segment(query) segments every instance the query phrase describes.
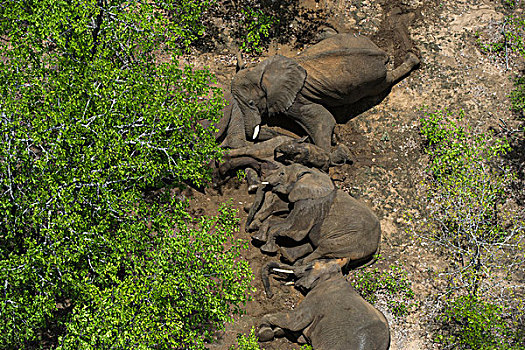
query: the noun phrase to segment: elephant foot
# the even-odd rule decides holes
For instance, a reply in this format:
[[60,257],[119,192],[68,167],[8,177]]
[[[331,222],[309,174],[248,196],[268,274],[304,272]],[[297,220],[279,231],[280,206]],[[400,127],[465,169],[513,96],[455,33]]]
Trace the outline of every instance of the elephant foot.
[[255,221],[254,219],[250,225],[249,225],[247,230],[248,232],[252,232],[256,231],[260,229],[261,223],[259,220],[255,219]]
[[261,251],[268,253],[273,253],[277,252],[277,245],[276,245],[274,240],[269,240],[267,243],[260,247]]
[[251,236],[251,238],[257,241],[262,242],[266,242],[267,238],[265,233],[264,235],[264,232],[260,232],[260,231],[255,234]]
[[406,62],[413,67],[417,66],[420,62],[420,60],[416,54],[412,52],[410,52],[406,55],[405,59],[405,63]]
[[274,332],[271,327],[267,326],[262,326],[259,330],[258,334],[258,338],[260,342],[266,342],[271,340],[274,339],[275,336]]
[[306,243],[306,244],[294,247],[281,247],[281,253],[284,258],[289,262],[293,264],[296,261],[301,257],[302,257],[312,252],[313,250],[312,246],[308,243]]
[[259,176],[255,170],[251,168],[247,168],[245,171],[246,175],[246,179],[248,184],[248,192],[251,193],[255,193],[257,190],[261,182]]

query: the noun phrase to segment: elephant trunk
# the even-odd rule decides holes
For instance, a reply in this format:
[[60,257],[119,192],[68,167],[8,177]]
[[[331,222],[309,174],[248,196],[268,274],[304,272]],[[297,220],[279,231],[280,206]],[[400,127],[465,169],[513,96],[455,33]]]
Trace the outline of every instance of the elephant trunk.
[[248,232],[248,228],[252,222],[255,216],[255,215],[259,210],[264,202],[265,192],[262,186],[259,186],[257,190],[255,200],[251,207],[246,221],[245,228],[246,232]]
[[252,140],[254,141],[258,139],[260,131],[261,125],[261,121],[262,121],[260,113],[258,109],[254,107],[249,107],[241,106],[240,110],[242,111],[242,115],[244,122],[244,126],[246,135],[246,139]]
[[285,264],[274,262],[270,262],[264,266],[261,272],[261,277],[262,281],[266,294],[268,298],[273,298],[273,293],[270,287],[269,277],[270,273],[275,272],[279,272],[283,273],[294,274],[294,267]]
[[229,147],[234,149],[243,147],[247,146],[247,142],[244,117],[240,107],[237,101],[233,98],[232,103],[230,122],[228,126],[227,135],[225,141],[225,145]]
[[218,130],[215,135],[216,142],[220,142],[225,139],[227,130],[230,123],[233,105],[233,97],[230,92],[226,91],[224,94],[224,98],[229,104],[223,108],[222,112],[223,114],[220,120],[216,126]]

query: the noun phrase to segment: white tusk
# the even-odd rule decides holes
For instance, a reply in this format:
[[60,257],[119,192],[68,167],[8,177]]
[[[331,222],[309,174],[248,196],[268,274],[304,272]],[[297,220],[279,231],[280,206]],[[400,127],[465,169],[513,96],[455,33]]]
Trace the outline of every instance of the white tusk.
[[294,274],[295,273],[291,270],[284,269],[274,268],[273,268],[273,271],[278,272],[286,273],[290,274]]
[[294,281],[290,281],[285,283],[286,286],[293,285],[294,285]]
[[254,131],[252,139],[255,140],[258,136],[260,128],[260,125],[256,125],[254,129]]
[[262,185],[269,185],[269,182],[265,181],[261,182]]

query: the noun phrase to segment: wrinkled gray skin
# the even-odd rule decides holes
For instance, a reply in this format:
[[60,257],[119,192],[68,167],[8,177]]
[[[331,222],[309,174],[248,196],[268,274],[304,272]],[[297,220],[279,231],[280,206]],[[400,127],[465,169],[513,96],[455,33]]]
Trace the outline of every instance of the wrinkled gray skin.
[[298,267],[275,263],[268,264],[263,270],[263,278],[268,296],[272,297],[269,288],[268,273],[272,273],[273,268],[288,269],[296,277],[295,286],[305,291],[309,291],[305,298],[294,310],[267,315],[263,317],[258,333],[259,341],[270,341],[276,336],[281,336],[287,333],[296,334],[300,332],[298,342],[311,344],[315,350],[388,350],[390,342],[390,335],[387,321],[383,314],[362,298],[345,279],[338,264],[334,261],[318,261]]
[[258,171],[267,169],[274,170],[282,164],[288,165],[293,163],[297,163],[327,171],[330,166],[336,166],[351,162],[350,158],[350,151],[345,145],[341,144],[331,153],[313,144],[305,142],[306,138],[296,139],[289,136],[280,135],[263,142],[252,144],[248,146],[236,149],[230,149],[225,156],[219,170],[220,174],[223,175],[236,168],[251,167]]
[[[291,248],[280,247],[281,254],[289,261],[301,265],[322,258],[346,258],[348,264],[355,265],[369,261],[378,250],[381,232],[379,220],[367,207],[353,198],[344,191],[336,189],[328,175],[316,169],[312,169],[298,164],[294,164],[280,168],[265,179],[269,183],[265,191],[271,191],[275,196],[265,196],[264,200],[272,200],[276,197],[286,203],[291,203],[293,207],[285,218],[275,217],[272,212],[274,203],[260,205],[255,201],[254,206],[259,205],[259,210],[253,214],[253,222],[247,221],[248,231],[259,230],[252,238],[266,243],[260,249],[266,252],[276,252],[279,248],[276,243],[277,237],[288,237],[294,241],[303,243]],[[301,261],[297,259],[306,255]],[[307,238],[309,242],[303,242]]]
[[363,99],[381,94],[408,74],[419,64],[419,58],[410,52],[403,64],[391,71],[386,70],[388,55],[367,38],[350,34],[335,34],[304,51],[294,59],[278,55],[270,57],[254,67],[242,69],[233,78],[231,88],[230,105],[225,109],[223,119],[219,125],[218,140],[224,139],[223,146],[234,148],[246,146],[248,142],[257,140],[261,133],[260,127],[263,117],[283,114],[304,129],[314,143],[325,150],[329,150],[336,121],[330,109],[340,109],[345,106],[350,106]]

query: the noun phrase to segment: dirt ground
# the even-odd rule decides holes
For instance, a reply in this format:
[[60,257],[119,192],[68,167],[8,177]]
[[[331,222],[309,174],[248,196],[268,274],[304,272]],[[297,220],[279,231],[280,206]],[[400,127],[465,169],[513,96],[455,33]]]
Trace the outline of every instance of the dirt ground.
[[[419,217],[416,204],[426,160],[418,130],[419,120],[426,110],[448,109],[453,112],[464,110],[466,116],[477,127],[499,129],[499,125],[504,121],[510,129],[519,123],[510,113],[508,95],[512,88],[511,70],[507,70],[504,60],[496,60],[480,51],[475,35],[477,31],[490,35],[497,32],[498,21],[503,18],[502,1],[472,0],[307,0],[298,2],[305,8],[314,9],[325,16],[327,22],[340,31],[357,32],[369,36],[391,56],[391,67],[399,65],[408,50],[407,39],[414,44],[422,60],[420,68],[394,87],[382,102],[343,125],[336,127],[340,140],[350,148],[354,163],[331,170],[331,174],[338,186],[368,205],[381,220],[382,230],[382,255],[384,264],[401,264],[406,270],[421,307],[404,319],[396,319],[389,313],[381,299],[376,305],[387,317],[391,331],[391,349],[434,349],[426,324],[427,315],[423,312],[425,300],[434,288],[431,283],[432,274],[438,267],[437,259],[426,245],[416,242],[409,232],[406,214]],[[302,295],[290,286],[278,286],[277,281],[272,281],[276,294],[272,300],[266,298],[260,279],[260,269],[267,262],[278,258],[264,255],[252,244],[242,257],[249,261],[255,276],[253,283],[255,290],[245,308],[246,314],[237,317],[234,323],[226,326],[226,330],[217,335],[217,344],[210,345],[210,349],[229,349],[239,333],[247,334],[264,314],[293,308],[301,301]],[[234,179],[224,186],[222,195],[212,190],[204,194],[195,191],[191,204],[194,210],[211,215],[215,214],[219,204],[231,198],[242,221],[238,237],[249,240],[243,225],[247,215],[242,208],[253,200],[253,196],[248,194],[246,184]],[[207,66],[216,73],[221,84],[227,86],[235,71],[234,54],[226,50],[189,55],[187,60],[198,67]],[[294,45],[274,43],[261,58],[277,53],[292,57],[302,50]],[[298,345],[284,338],[260,345],[266,349],[298,349]],[[408,28],[409,38],[395,33],[396,25]],[[511,64],[521,64],[512,59]]]

